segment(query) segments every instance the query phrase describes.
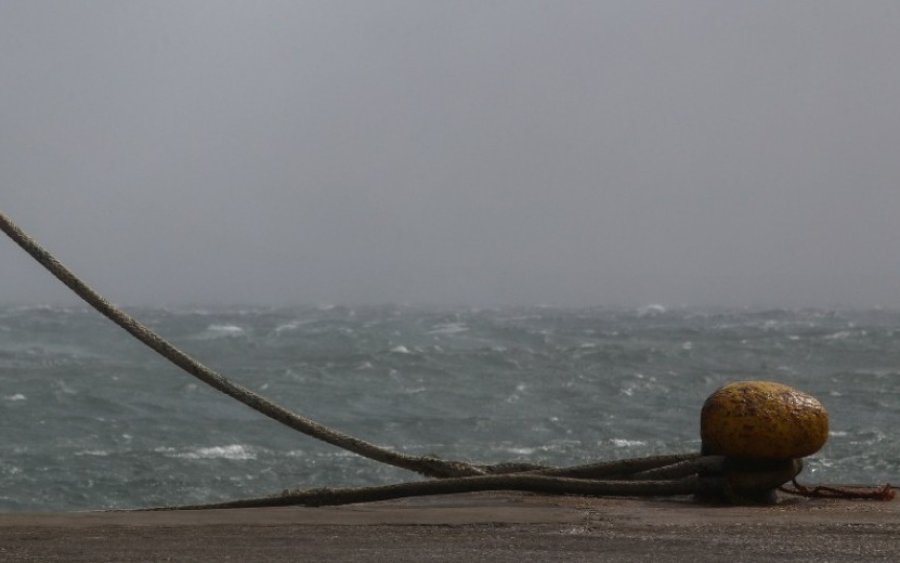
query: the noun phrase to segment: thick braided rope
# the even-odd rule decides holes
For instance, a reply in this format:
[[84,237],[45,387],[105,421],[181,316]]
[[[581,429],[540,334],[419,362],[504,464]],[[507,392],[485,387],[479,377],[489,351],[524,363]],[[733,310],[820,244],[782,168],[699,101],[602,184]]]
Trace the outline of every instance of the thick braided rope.
[[447,461],[431,457],[413,457],[383,448],[323,425],[283,407],[228,379],[189,356],[123,311],[105,299],[79,278],[0,211],[0,229],[31,256],[92,307],[146,345],[191,375],[217,390],[237,400],[255,410],[297,431],[370,459],[416,472],[429,477],[455,477],[484,474],[483,470],[462,462]]
[[237,508],[253,508],[279,506],[327,506],[380,501],[417,496],[455,494],[483,491],[525,491],[549,494],[569,494],[591,496],[650,496],[683,495],[722,489],[723,479],[693,475],[671,480],[599,480],[548,476],[531,473],[476,476],[402,483],[360,488],[322,488],[303,490],[288,490],[279,495],[206,504],[173,506],[142,509],[137,511],[226,509]]

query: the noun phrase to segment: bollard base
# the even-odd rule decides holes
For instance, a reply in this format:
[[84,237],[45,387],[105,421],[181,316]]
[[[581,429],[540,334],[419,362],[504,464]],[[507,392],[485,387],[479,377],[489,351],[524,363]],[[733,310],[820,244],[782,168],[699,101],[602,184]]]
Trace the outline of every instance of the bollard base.
[[769,505],[778,503],[777,488],[792,480],[804,467],[801,459],[774,460],[755,460],[736,458],[727,458],[721,472],[716,474],[704,474],[700,476],[710,484],[695,495],[695,499],[701,502],[737,505]]

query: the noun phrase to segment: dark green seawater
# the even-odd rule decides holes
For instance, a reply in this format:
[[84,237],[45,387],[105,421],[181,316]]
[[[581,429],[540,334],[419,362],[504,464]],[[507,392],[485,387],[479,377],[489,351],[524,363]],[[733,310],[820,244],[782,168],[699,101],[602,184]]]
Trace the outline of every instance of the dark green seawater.
[[[383,307],[132,309],[134,315],[208,366],[296,411],[365,439],[411,453],[490,462],[513,460],[565,464],[699,449],[698,413],[705,398],[722,383],[743,379],[770,379],[786,383],[819,397],[831,414],[831,436],[825,448],[811,459],[801,477],[806,481],[875,483],[900,479],[900,311],[662,309],[652,305],[639,310],[526,308],[494,309]],[[300,487],[376,484],[415,478],[406,472],[378,465],[293,432],[196,382],[95,313],[83,308],[0,307],[0,511],[70,510],[218,501]]]

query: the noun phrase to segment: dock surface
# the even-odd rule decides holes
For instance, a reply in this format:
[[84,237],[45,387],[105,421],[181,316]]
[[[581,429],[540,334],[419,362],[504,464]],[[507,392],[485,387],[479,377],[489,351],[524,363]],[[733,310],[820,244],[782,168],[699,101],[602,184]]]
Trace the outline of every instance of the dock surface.
[[482,493],[321,508],[293,507],[194,511],[140,512],[20,513],[0,514],[0,561],[110,561],[391,561],[477,561],[516,562],[559,561],[748,562],[771,561],[900,561],[900,502],[854,501],[787,497],[778,505],[766,507],[722,507],[697,505],[688,498],[652,499],[566,497],[513,493]]

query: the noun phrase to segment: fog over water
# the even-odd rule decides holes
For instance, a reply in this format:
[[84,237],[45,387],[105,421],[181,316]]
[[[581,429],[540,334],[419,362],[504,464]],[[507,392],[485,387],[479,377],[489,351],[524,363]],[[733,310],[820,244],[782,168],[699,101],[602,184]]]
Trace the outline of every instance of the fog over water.
[[[322,2],[51,2],[0,2],[0,208],[115,302],[134,304],[239,303],[263,304],[374,303],[613,305],[900,307],[900,2],[789,1],[427,2],[418,1]],[[0,303],[73,302],[73,296],[5,238],[0,241]]]

